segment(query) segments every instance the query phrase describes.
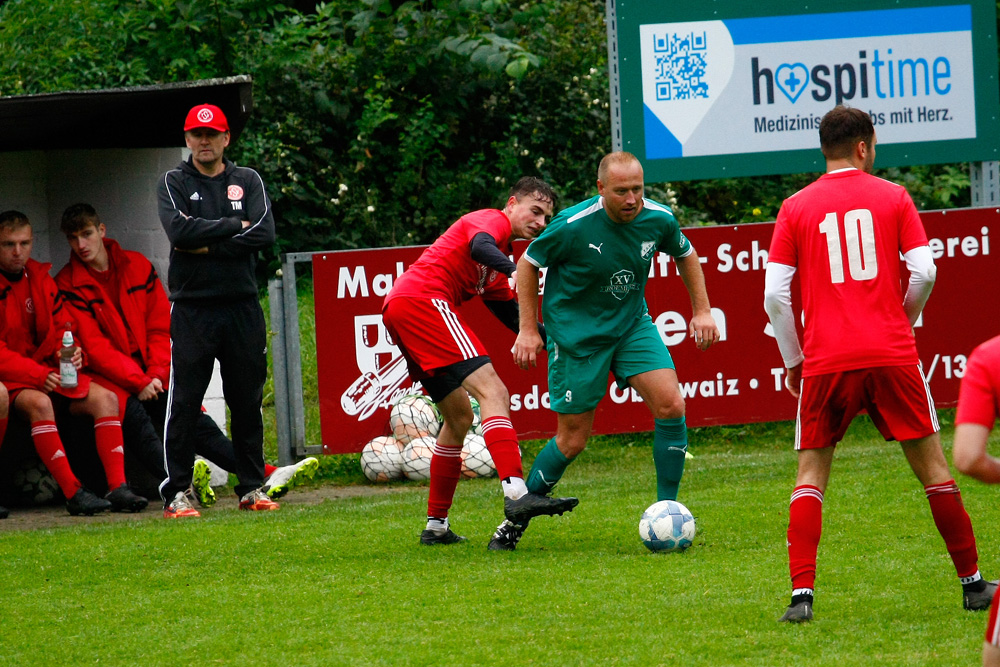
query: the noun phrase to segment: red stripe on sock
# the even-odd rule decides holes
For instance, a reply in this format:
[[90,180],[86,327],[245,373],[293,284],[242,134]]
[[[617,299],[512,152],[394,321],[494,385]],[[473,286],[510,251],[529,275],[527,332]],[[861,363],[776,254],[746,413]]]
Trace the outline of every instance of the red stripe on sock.
[[82,485],[72,472],[54,421],[40,421],[31,423],[31,435],[34,446],[41,460],[52,475],[67,499],[71,498]]
[[97,417],[94,424],[96,449],[104,468],[109,490],[113,490],[126,483],[124,468],[124,462],[123,439],[120,421],[117,416]]
[[816,569],[816,557],[822,529],[822,512],[823,494],[817,487],[810,485],[802,485],[794,488],[789,510],[789,523],[787,534],[790,573],[793,589],[804,588],[814,588]]
[[497,416],[483,420],[483,435],[485,443],[493,459],[498,475],[501,480],[511,477],[523,477],[523,471],[516,433],[509,418]]
[[960,492],[953,479],[944,483],[925,487],[933,518],[939,532],[944,540],[959,577],[973,576],[978,571],[978,555],[974,533],[969,516],[963,505]]
[[437,443],[431,460],[428,507],[428,517],[447,518],[461,473],[461,447],[448,447]]

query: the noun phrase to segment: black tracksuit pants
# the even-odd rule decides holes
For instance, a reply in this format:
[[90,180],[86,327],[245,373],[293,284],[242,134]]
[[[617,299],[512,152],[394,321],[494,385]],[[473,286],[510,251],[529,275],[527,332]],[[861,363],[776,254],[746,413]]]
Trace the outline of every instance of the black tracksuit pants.
[[225,302],[174,301],[171,310],[171,375],[168,396],[169,403],[164,440],[167,478],[159,488],[165,503],[171,502],[177,492],[185,491],[191,483],[201,405],[212,375],[215,359],[219,360],[225,400],[230,412],[230,427],[236,465],[231,470],[239,479],[235,491],[239,497],[263,485],[264,477],[262,399],[267,370],[266,353],[266,328],[262,311],[256,297]]

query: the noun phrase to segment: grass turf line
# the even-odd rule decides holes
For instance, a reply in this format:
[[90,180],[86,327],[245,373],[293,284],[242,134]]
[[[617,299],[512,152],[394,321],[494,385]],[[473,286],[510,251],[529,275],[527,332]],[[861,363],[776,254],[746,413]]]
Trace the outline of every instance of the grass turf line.
[[[246,664],[274,654],[290,665],[547,664],[834,665],[858,661],[889,665],[964,665],[977,663],[986,616],[962,611],[960,589],[920,487],[895,443],[883,443],[866,419],[858,419],[838,453],[826,498],[814,622],[798,628],[776,623],[789,594],[784,530],[795,468],[790,424],[700,429],[692,434],[692,451],[680,496],[699,520],[695,547],[682,554],[649,554],[638,541],[638,516],[655,499],[650,434],[596,438],[567,473],[557,492],[581,497],[581,505],[567,516],[535,520],[515,553],[490,553],[484,548],[501,515],[501,496],[496,479],[462,482],[451,514],[453,527],[470,541],[452,547],[422,548],[417,541],[425,510],[426,488],[409,483],[401,493],[342,499],[308,507],[294,505],[294,492],[279,512],[256,515],[219,513],[195,522],[142,521],[0,534],[0,560],[4,565],[0,664]],[[977,533],[984,575],[997,577],[997,489],[959,479]],[[526,445],[529,460],[543,442]]]

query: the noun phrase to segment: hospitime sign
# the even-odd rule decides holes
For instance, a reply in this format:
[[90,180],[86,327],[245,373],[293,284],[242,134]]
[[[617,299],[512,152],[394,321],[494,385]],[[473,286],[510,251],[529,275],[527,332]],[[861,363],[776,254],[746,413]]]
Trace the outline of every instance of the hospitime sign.
[[722,0],[705,3],[664,2],[660,0],[608,0],[609,54],[615,147],[630,151],[641,159],[649,182],[817,171],[824,169],[818,138],[819,119],[832,107],[840,103],[868,111],[876,127],[880,167],[912,164],[997,160],[1000,155],[1000,106],[997,75],[996,6],[993,0],[906,2],[887,0],[813,2]]

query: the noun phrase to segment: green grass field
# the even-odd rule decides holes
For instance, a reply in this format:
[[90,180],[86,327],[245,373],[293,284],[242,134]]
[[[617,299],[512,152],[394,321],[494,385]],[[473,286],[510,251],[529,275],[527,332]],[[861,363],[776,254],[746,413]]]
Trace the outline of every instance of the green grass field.
[[[962,611],[961,590],[920,488],[895,444],[882,443],[867,420],[858,419],[840,448],[826,498],[814,622],[800,627],[776,623],[789,597],[785,529],[795,467],[791,423],[694,430],[692,453],[680,495],[699,520],[695,546],[683,554],[649,554],[637,539],[638,516],[654,500],[650,434],[597,438],[567,473],[557,492],[581,497],[580,507],[563,517],[535,520],[515,553],[491,553],[485,547],[501,514],[501,495],[496,479],[461,483],[452,513],[453,527],[470,541],[453,547],[420,547],[427,493],[421,484],[401,483],[384,492],[297,506],[293,491],[279,512],[261,516],[216,509],[199,520],[98,523],[81,519],[77,527],[0,533],[2,604],[0,608],[0,664],[7,665],[498,665],[845,665],[968,665],[977,663],[987,614]],[[983,573],[992,579],[1000,575],[997,490],[960,477],[964,498],[977,530]],[[530,460],[542,443],[526,443],[526,460]],[[340,466],[339,483],[351,481],[348,467]]]

